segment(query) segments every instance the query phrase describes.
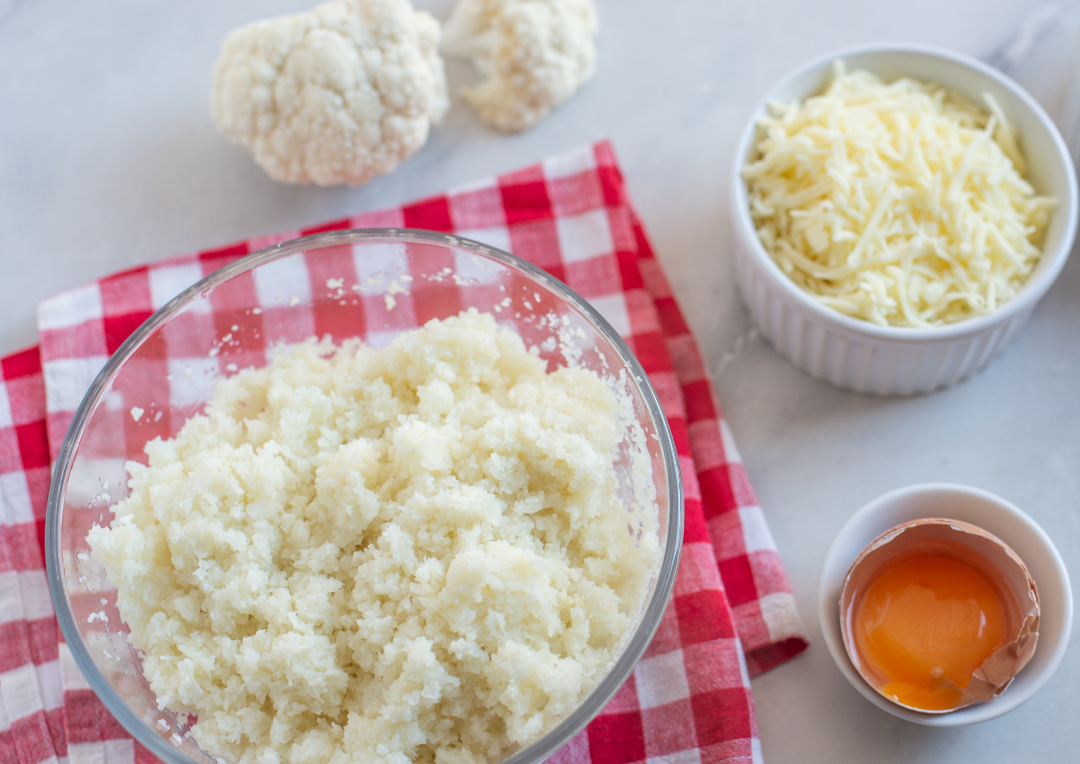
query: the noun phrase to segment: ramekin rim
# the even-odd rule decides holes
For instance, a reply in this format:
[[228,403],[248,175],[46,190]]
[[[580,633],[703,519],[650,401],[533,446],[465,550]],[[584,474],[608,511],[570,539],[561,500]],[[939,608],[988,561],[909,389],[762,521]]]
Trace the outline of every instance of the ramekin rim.
[[[920,43],[877,42],[850,46],[819,55],[789,71],[773,83],[755,105],[739,136],[732,163],[730,205],[738,237],[760,272],[789,299],[821,320],[850,335],[900,344],[953,341],[980,335],[992,330],[1034,306],[1051,287],[1070,256],[1075,240],[1080,209],[1080,193],[1070,154],[1060,133],[1045,111],[1024,88],[1003,73],[983,62],[959,52]],[[1017,295],[988,314],[941,326],[915,327],[883,326],[846,315],[817,301],[785,275],[761,243],[749,212],[748,196],[741,172],[751,151],[759,119],[773,99],[774,94],[790,81],[808,72],[847,57],[873,53],[894,53],[919,55],[959,64],[993,81],[1013,94],[1035,117],[1050,138],[1058,159],[1065,166],[1066,192],[1054,214],[1066,213],[1064,234],[1058,246],[1051,252],[1044,249],[1041,257],[1047,258],[1048,265],[1026,282]]]

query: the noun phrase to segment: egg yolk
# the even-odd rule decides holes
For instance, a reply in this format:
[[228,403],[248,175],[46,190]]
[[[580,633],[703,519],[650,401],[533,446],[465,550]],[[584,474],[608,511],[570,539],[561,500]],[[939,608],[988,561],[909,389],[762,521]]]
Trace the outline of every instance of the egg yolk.
[[887,682],[879,689],[903,705],[926,710],[946,710],[956,707],[975,670],[1004,643],[1005,621],[1004,610],[996,590],[981,573],[963,562],[942,556],[922,556],[897,563],[880,574],[867,588],[853,615],[853,629],[858,654]]

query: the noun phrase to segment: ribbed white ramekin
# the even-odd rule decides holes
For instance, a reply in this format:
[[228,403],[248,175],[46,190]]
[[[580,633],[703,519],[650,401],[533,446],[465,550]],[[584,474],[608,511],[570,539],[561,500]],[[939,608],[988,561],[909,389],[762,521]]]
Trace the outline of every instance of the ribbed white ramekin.
[[[757,326],[780,353],[813,376],[857,392],[885,395],[921,393],[952,385],[981,368],[1009,343],[1060,272],[1072,248],[1077,222],[1077,182],[1068,150],[1056,128],[1034,99],[1010,79],[985,64],[957,53],[912,44],[875,44],[829,53],[795,70],[770,91],[755,110],[740,139],[733,164],[731,217],[735,231],[735,269],[740,291]],[[866,69],[888,80],[906,76],[940,84],[981,104],[984,91],[993,95],[1018,131],[1021,148],[1028,162],[1028,177],[1039,193],[1056,197],[1059,203],[1048,226],[1040,262],[1018,295],[989,315],[930,329],[879,326],[846,315],[820,304],[794,284],[780,269],[762,246],[750,215],[747,193],[740,171],[753,156],[758,137],[758,122],[770,101],[797,102],[825,89],[836,59],[843,59],[849,70]]]

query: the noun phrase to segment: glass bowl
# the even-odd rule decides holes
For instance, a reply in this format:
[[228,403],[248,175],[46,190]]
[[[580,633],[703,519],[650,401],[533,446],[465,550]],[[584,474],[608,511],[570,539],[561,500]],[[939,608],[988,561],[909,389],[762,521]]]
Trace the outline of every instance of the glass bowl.
[[[110,506],[127,495],[127,460],[146,462],[143,446],[155,437],[173,437],[188,418],[202,411],[216,381],[246,367],[262,367],[274,345],[329,335],[337,342],[356,337],[377,348],[431,319],[448,317],[470,307],[493,314],[501,325],[513,326],[528,346],[535,346],[550,370],[571,363],[593,370],[629,395],[637,424],[643,430],[656,491],[655,519],[661,555],[634,628],[607,674],[578,708],[537,741],[506,758],[512,764],[539,763],[572,738],[601,710],[627,678],[653,636],[669,600],[681,551],[683,502],[678,456],[658,399],[643,370],[619,335],[587,302],[556,279],[517,257],[470,240],[431,232],[393,229],[368,229],[317,234],[270,247],[243,258],[202,279],[156,312],[117,350],[94,381],[79,408],[60,451],[48,503],[46,553],[50,591],[64,639],[88,683],[115,718],[145,747],[168,764],[223,763],[201,749],[188,733],[194,720],[159,708],[116,607],[115,591],[87,547],[86,534],[92,525],[111,522]],[[628,442],[623,443],[615,462],[618,498],[629,510],[634,492]],[[572,346],[556,341],[556,335],[575,338]]]

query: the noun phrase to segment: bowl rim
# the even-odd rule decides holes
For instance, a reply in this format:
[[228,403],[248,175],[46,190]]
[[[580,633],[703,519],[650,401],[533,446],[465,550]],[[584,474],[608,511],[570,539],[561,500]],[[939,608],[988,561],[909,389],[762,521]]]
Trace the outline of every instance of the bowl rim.
[[597,715],[626,681],[657,631],[672,593],[681,553],[684,528],[684,496],[680,462],[674,440],[659,398],[641,364],[620,335],[595,308],[562,281],[518,256],[465,237],[420,229],[399,228],[354,228],[318,233],[281,242],[241,257],[204,277],[159,308],[122,343],[99,372],[81,402],[68,429],[52,472],[45,526],[47,580],[56,617],[66,644],[89,686],[122,726],[139,742],[168,764],[202,764],[170,745],[131,710],[99,670],[82,639],[69,606],[60,551],[60,519],[75,452],[94,411],[122,366],[155,331],[197,298],[206,296],[219,284],[269,262],[310,250],[367,242],[418,243],[451,247],[488,257],[537,281],[574,307],[612,345],[639,388],[657,432],[662,460],[667,468],[668,532],[651,598],[644,602],[638,627],[629,635],[621,655],[612,663],[609,672],[575,710],[541,738],[503,760],[499,764],[537,764],[564,745]]
[[[737,234],[757,268],[790,299],[816,317],[850,334],[903,344],[968,338],[994,328],[1032,308],[1051,287],[1070,256],[1076,235],[1080,201],[1076,175],[1070,153],[1059,131],[1045,111],[1029,93],[1005,74],[983,62],[958,52],[923,44],[899,42],[876,42],[845,47],[818,56],[788,72],[772,85],[754,107],[738,139],[732,164],[730,196]],[[1058,246],[1051,252],[1044,248],[1041,256],[1048,264],[1037,273],[1033,272],[1016,296],[987,314],[941,326],[915,327],[882,326],[846,315],[815,300],[786,276],[762,245],[749,212],[749,203],[741,171],[753,147],[759,120],[776,93],[792,81],[814,70],[829,67],[838,59],[873,54],[894,54],[938,60],[964,67],[1009,91],[1035,118],[1049,135],[1059,163],[1065,168],[1066,191],[1053,215],[1065,213],[1064,234]]]
[[[852,515],[837,533],[823,560],[818,587],[818,615],[822,636],[837,667],[856,690],[875,705],[894,716],[926,726],[951,727],[977,723],[996,718],[1018,707],[1035,695],[1057,670],[1069,645],[1074,606],[1071,584],[1063,559],[1048,535],[1031,517],[1009,501],[986,490],[957,483],[922,483],[897,488],[873,499]],[[898,523],[923,518],[948,516],[915,513],[875,530],[861,544],[862,533],[871,531],[860,527],[900,502],[910,498],[962,496],[980,501],[997,515],[1017,521],[1028,535],[1027,539],[1037,543],[1047,559],[1063,594],[1064,604],[1060,628],[1055,632],[1058,640],[1050,657],[1023,689],[1011,686],[992,702],[970,706],[945,714],[924,713],[899,706],[878,693],[861,675],[852,663],[841,635],[838,603],[844,579],[852,563],[873,539]],[[1017,537],[1000,533],[973,520],[965,520],[987,531],[1015,550]],[[1038,584],[1041,604],[1046,605],[1044,579]],[[1045,639],[1041,638],[1035,654],[1039,657],[1039,647],[1045,655]],[[1046,633],[1044,619],[1040,626],[1040,638]],[[1030,664],[1023,671],[1036,668]]]

